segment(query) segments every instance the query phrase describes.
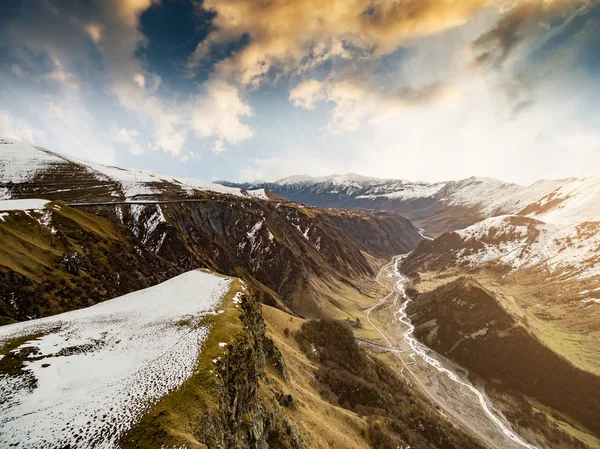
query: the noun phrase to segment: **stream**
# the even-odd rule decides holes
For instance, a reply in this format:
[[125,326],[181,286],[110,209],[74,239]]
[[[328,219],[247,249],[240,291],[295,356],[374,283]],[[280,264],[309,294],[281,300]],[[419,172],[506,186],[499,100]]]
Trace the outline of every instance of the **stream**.
[[480,406],[487,416],[502,432],[505,436],[522,447],[529,449],[539,449],[538,447],[530,444],[517,434],[492,411],[492,407],[485,395],[471,384],[461,380],[457,374],[449,369],[445,368],[440,361],[428,355],[429,348],[420,343],[413,335],[415,328],[406,312],[407,307],[411,299],[406,295],[405,286],[407,279],[398,269],[398,261],[401,258],[396,258],[393,265],[394,269],[394,273],[398,279],[394,285],[395,295],[395,304],[401,303],[400,307],[394,314],[395,318],[408,328],[402,334],[404,340],[410,347],[413,352],[410,356],[416,361],[414,356],[419,356],[423,361],[441,373],[445,375],[452,381],[469,390],[477,396]]

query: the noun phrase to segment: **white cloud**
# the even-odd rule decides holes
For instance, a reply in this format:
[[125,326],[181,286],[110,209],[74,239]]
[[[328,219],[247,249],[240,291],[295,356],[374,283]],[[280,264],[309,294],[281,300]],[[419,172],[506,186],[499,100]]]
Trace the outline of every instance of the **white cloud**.
[[326,98],[326,95],[324,91],[324,83],[315,79],[308,79],[298,84],[297,86],[290,90],[289,99],[292,102],[294,106],[306,109],[314,109],[317,102]]
[[114,137],[117,142],[124,144],[128,146],[130,152],[135,155],[140,155],[144,153],[144,149],[140,145],[137,139],[140,133],[136,130],[130,129],[120,128],[116,133]]
[[114,165],[116,157],[113,147],[114,141],[109,134],[98,128],[95,117],[90,114],[86,107],[77,97],[71,96],[68,97],[46,97],[44,103],[40,105],[43,125],[46,135],[43,139],[36,139],[36,143],[48,146],[53,150],[61,152],[85,159]]
[[79,84],[73,74],[68,72],[64,67],[60,60],[57,57],[53,56],[51,58],[54,65],[54,70],[47,74],[43,75],[43,78],[49,80],[56,82],[60,84],[66,88],[73,91],[79,91]]
[[35,143],[35,136],[40,134],[32,128],[29,124],[22,120],[13,118],[7,111],[0,110],[0,136],[11,139],[24,142],[31,143]]
[[143,74],[139,73],[136,73],[133,78],[136,83],[141,89],[145,88],[145,78]]
[[245,102],[237,88],[221,80],[209,80],[204,85],[204,95],[197,97],[192,105],[191,118],[191,125],[198,137],[215,137],[217,141],[213,151],[222,152],[224,140],[230,144],[237,144],[253,136],[254,132],[248,125],[242,122],[240,118],[253,116],[253,112],[250,106]]
[[358,130],[366,119],[371,123],[379,122],[389,115],[397,114],[407,108],[423,105],[429,106],[447,104],[453,100],[459,93],[455,86],[440,84],[433,84],[418,88],[385,86],[375,87],[365,82],[349,81],[332,81],[322,82],[315,80],[306,80],[291,90],[289,98],[295,106],[307,109],[313,109],[318,101],[326,100],[334,104],[327,128],[335,134]]
[[102,35],[103,27],[97,24],[93,23],[88,23],[90,24],[85,25],[84,29],[92,40],[94,41],[94,43],[98,44],[100,40]]

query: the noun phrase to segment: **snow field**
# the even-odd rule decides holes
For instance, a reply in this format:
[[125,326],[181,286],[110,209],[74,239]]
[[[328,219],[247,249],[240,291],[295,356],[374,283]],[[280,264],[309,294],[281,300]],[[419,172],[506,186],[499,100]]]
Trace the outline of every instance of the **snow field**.
[[199,323],[202,316],[214,313],[231,286],[231,280],[200,271],[190,271],[158,285],[83,309],[47,318],[0,327],[0,346],[15,338],[33,336],[11,351],[23,359],[23,375],[0,373],[0,448],[19,442],[19,447],[42,448],[68,447],[89,448],[116,448],[120,438],[141,416],[148,407],[164,395],[180,386],[193,374],[202,345],[210,331]]

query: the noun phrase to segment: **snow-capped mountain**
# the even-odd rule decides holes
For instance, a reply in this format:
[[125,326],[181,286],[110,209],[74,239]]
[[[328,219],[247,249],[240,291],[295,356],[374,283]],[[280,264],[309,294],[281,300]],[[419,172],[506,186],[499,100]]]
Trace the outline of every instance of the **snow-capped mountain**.
[[[600,177],[539,182],[529,187],[506,189],[513,191],[503,196],[493,193],[483,197],[479,211],[489,217],[465,228],[445,233],[433,240],[424,241],[403,262],[402,269],[413,280],[414,300],[408,312],[416,326],[416,333],[422,341],[484,378],[519,389],[522,393],[575,416],[588,427],[597,429],[595,415],[587,413],[594,405],[579,406],[594,394],[600,370],[597,348],[600,314]],[[565,378],[575,379],[572,385],[581,385],[581,391],[575,392],[563,388]],[[537,357],[532,366],[528,357]]]
[[89,162],[55,153],[46,149],[15,142],[7,139],[0,139],[0,200],[5,199],[32,198],[59,199],[72,202],[91,202],[185,198],[192,197],[200,192],[210,192],[263,199],[267,199],[267,194],[263,189],[248,191],[192,179],[176,178],[148,170],[126,169]]
[[600,208],[594,200],[600,193],[600,178],[549,180],[541,180],[527,187],[491,178],[471,177],[463,180],[432,183],[390,179],[380,179],[348,174],[323,177],[293,176],[270,183],[261,182],[237,184],[221,182],[225,186],[252,189],[266,188],[276,194],[298,202],[325,207],[357,207],[370,209],[393,210],[408,217],[432,235],[463,228],[491,216],[511,214],[525,214],[535,216],[545,216],[551,213],[558,219],[569,221],[569,213],[580,219],[584,215],[589,219],[600,215]]
[[[600,275],[600,177],[578,179],[574,178],[556,181],[542,181],[502,198],[495,195],[484,196],[482,211],[490,217],[455,232],[450,236],[444,236],[429,245],[441,247],[451,241],[439,254],[445,254],[445,258],[451,256],[456,264],[477,267],[492,264],[509,268],[512,272],[543,272],[547,283],[551,280],[578,280],[582,282],[592,281]],[[496,212],[505,212],[505,215],[496,215]]]

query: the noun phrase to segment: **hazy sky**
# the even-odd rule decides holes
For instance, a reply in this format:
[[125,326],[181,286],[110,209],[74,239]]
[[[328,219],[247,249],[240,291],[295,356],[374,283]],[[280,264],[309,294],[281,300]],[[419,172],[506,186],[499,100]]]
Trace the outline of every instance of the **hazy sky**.
[[600,1],[563,0],[161,0],[17,0],[0,2],[0,136],[30,142],[61,153],[128,167],[150,168],[165,173],[202,179],[271,180],[294,174],[321,175],[350,172],[373,176],[431,181],[480,176],[490,176],[526,184],[541,178],[600,175]]

